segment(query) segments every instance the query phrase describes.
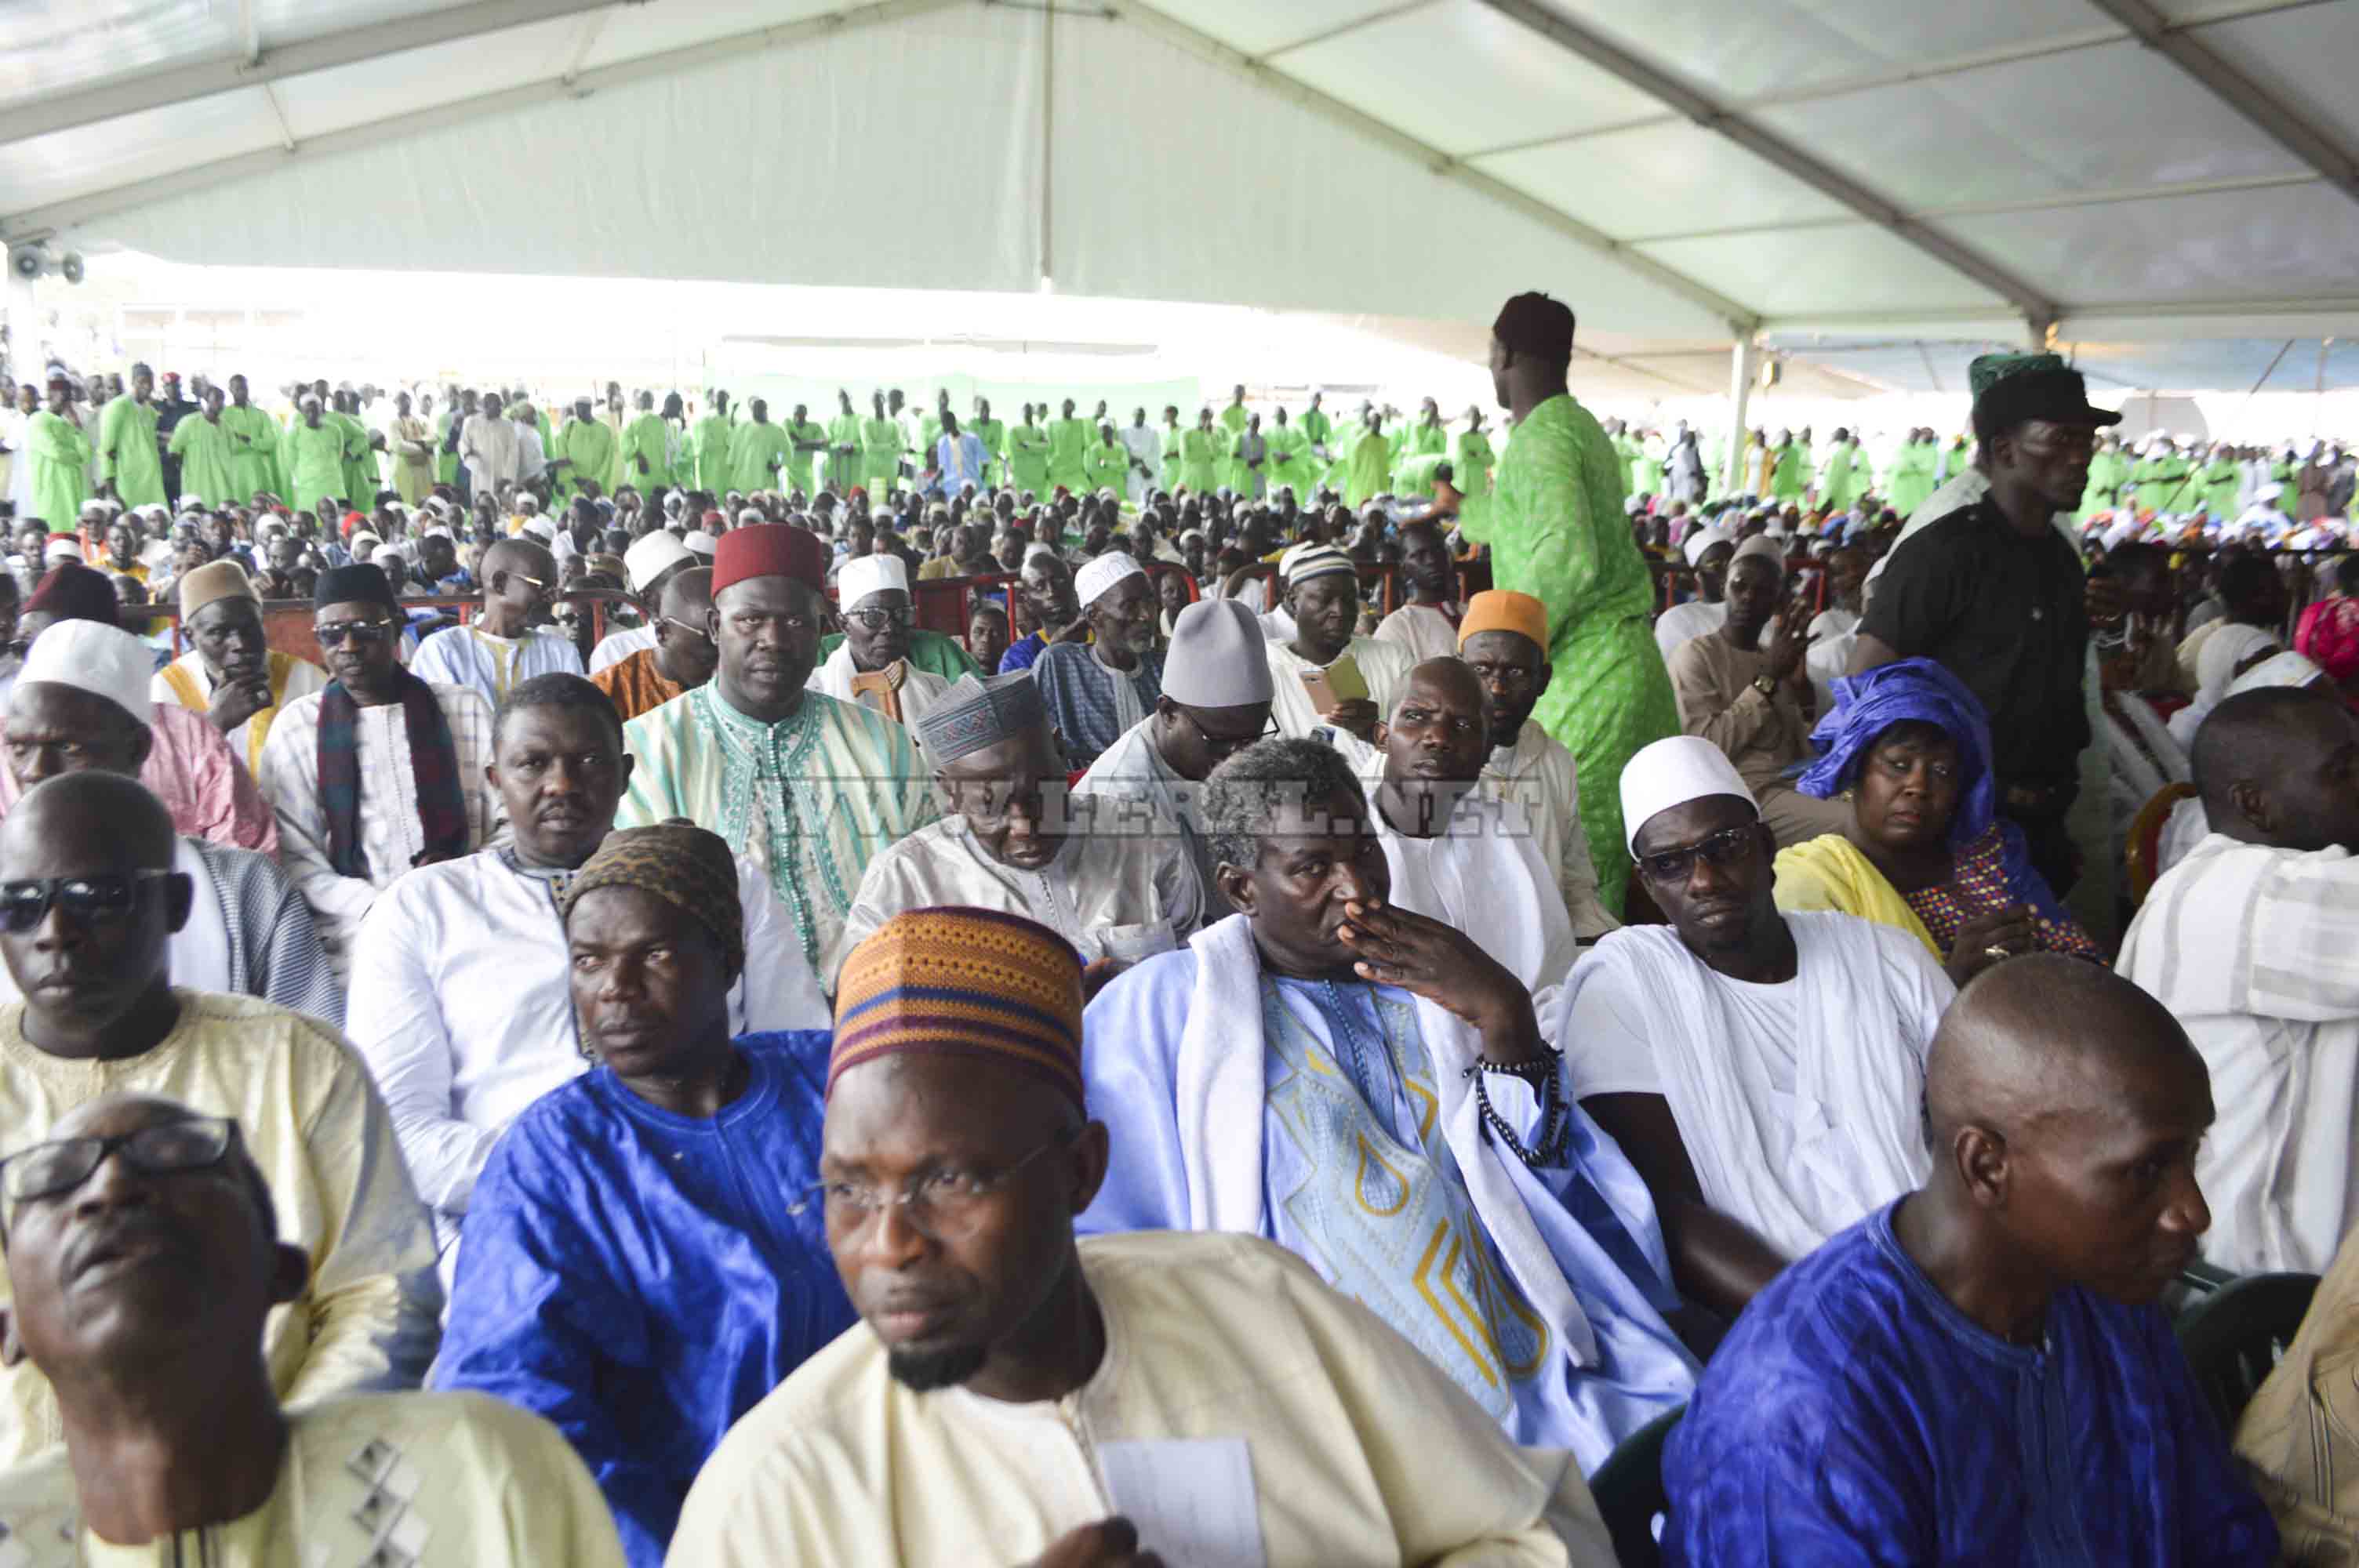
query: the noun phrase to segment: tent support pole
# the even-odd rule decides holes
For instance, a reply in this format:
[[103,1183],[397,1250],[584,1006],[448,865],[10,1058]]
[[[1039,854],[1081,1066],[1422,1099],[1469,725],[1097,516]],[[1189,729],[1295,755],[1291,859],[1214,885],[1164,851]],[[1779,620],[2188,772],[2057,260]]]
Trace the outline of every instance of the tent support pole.
[[1730,395],[1733,412],[1723,479],[1723,493],[1734,493],[1739,491],[1739,476],[1744,465],[1748,406],[1757,362],[1756,346],[1750,334],[1740,333],[1732,351],[1732,379]]

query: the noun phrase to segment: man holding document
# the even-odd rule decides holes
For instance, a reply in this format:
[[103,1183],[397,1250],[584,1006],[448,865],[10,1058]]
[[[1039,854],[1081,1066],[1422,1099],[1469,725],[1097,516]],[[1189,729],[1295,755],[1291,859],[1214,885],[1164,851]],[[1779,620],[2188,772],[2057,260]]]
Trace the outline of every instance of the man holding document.
[[852,954],[842,975],[818,1195],[839,1271],[864,1323],[808,1362],[734,1427],[694,1485],[671,1550],[673,1563],[1026,1564],[1044,1568],[1295,1568],[1375,1563],[1606,1564],[1614,1554],[1578,1467],[1565,1452],[1517,1448],[1450,1377],[1288,1251],[1249,1235],[1147,1233],[1074,1239],[1073,1224],[1118,1154],[1082,1099],[1081,961],[1059,936],[1013,914],[941,907],[899,914]]
[[1391,710],[1414,659],[1403,645],[1356,633],[1360,612],[1357,568],[1350,557],[1333,546],[1306,546],[1290,550],[1279,564],[1287,603],[1298,629],[1292,642],[1265,644],[1275,687],[1272,718],[1282,735],[1301,739],[1326,725],[1371,741],[1378,719]]

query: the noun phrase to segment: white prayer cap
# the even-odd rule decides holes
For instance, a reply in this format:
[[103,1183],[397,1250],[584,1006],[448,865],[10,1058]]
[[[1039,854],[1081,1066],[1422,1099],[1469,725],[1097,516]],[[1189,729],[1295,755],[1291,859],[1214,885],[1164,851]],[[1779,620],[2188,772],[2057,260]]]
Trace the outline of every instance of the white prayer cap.
[[1785,566],[1785,556],[1776,535],[1767,533],[1752,536],[1737,546],[1730,563],[1732,573],[1737,562],[1753,557],[1767,558],[1783,573]]
[[690,552],[709,563],[713,557],[716,549],[716,542],[712,535],[701,530],[691,530],[684,535],[680,543]]
[[1191,541],[1203,542],[1206,536],[1201,528],[1191,528],[1182,531],[1178,536],[1178,543],[1184,545]]
[[2281,651],[2231,680],[2226,696],[2235,696],[2246,691],[2269,687],[2302,687],[2324,678],[2324,671],[2310,658],[2299,652]]
[[299,400],[299,405],[303,407],[322,406],[322,402],[319,395],[313,393],[305,393]]
[[687,545],[666,530],[657,529],[636,540],[626,550],[624,558],[626,577],[635,593],[646,594],[658,575],[680,563],[693,560],[693,555]]
[[142,640],[114,626],[91,621],[72,620],[55,623],[38,635],[25,657],[17,684],[53,683],[82,689],[113,702],[143,725],[153,722],[150,686],[156,668],[152,651]]
[[547,519],[535,516],[525,523],[520,532],[523,536],[531,538],[545,546],[550,544],[555,536],[555,528]]
[[104,517],[110,514],[110,504],[103,498],[92,498],[84,502],[80,508],[80,514],[85,517],[96,516]]
[[908,592],[907,566],[897,555],[871,555],[846,558],[837,572],[840,604],[847,611],[878,592],[895,589]]
[[1698,566],[1703,554],[1716,544],[1731,543],[1730,536],[1725,531],[1715,525],[1710,525],[1691,531],[1683,544],[1683,551],[1687,563],[1692,568]]
[[79,541],[70,535],[55,535],[49,540],[44,550],[44,564],[53,567],[64,561],[82,562],[84,558],[82,548]]
[[1035,541],[1027,546],[1023,559],[1023,565],[1027,568],[1035,559],[1043,557],[1057,558],[1058,554],[1054,547],[1044,542]]
[[2283,492],[2283,486],[2281,482],[2272,481],[2259,486],[2255,494],[2255,498],[2257,503],[2274,503]]
[[1280,574],[1284,584],[1288,589],[1325,576],[1346,575],[1356,580],[1356,565],[1348,554],[1331,546],[1312,545],[1306,547],[1298,546],[1280,560]]
[[1145,575],[1142,568],[1126,552],[1110,550],[1086,562],[1074,575],[1077,598],[1085,608],[1093,604],[1130,577]]
[[406,569],[407,560],[397,546],[387,544],[379,546],[370,556],[372,563],[381,568],[390,565],[400,566]]
[[373,552],[385,542],[373,533],[364,530],[353,534],[348,543],[349,552],[356,561],[373,559]]
[[436,524],[423,529],[420,538],[438,538],[455,541],[452,532],[446,526]]
[[1757,808],[1755,797],[1723,750],[1701,737],[1681,735],[1660,740],[1641,749],[1624,768],[1619,783],[1627,848],[1632,854],[1641,828],[1657,815],[1697,799],[1717,795],[1733,795]]
[[766,522],[765,516],[759,509],[751,507],[741,509],[736,519],[737,524],[742,526],[758,525]]
[[[192,492],[184,492],[179,499],[177,504],[183,511],[202,511],[206,503],[201,496]],[[142,511],[152,510],[160,514],[164,510],[159,504],[148,508],[143,508]]]
[[2102,536],[2103,546],[2109,552],[2135,537],[2141,530],[2142,525],[2132,520],[2117,522],[2107,527]]
[[1188,707],[1215,708],[1266,704],[1274,699],[1274,687],[1260,622],[1253,611],[1236,600],[1201,600],[1184,608],[1176,619],[1165,665],[1164,695]]

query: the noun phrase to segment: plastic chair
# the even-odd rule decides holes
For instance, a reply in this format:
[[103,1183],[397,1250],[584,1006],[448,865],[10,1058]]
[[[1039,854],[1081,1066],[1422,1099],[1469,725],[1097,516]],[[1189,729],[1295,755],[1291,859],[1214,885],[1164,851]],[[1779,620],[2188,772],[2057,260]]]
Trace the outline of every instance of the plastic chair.
[[1654,1528],[1658,1516],[1667,1516],[1669,1505],[1661,1472],[1663,1453],[1667,1439],[1684,1415],[1684,1406],[1660,1416],[1623,1441],[1588,1482],[1623,1568],[1652,1568],[1662,1560]]
[[2198,1384],[2223,1432],[2232,1434],[2243,1410],[2288,1346],[2307,1313],[2320,1281],[2315,1274],[2287,1272],[2241,1276],[2190,1306],[2178,1319],[2174,1329]]
[[2132,909],[2141,904],[2157,879],[2160,835],[2176,805],[2182,799],[2192,798],[2198,792],[2190,783],[2174,782],[2157,791],[2135,815],[2128,828],[2125,849]]

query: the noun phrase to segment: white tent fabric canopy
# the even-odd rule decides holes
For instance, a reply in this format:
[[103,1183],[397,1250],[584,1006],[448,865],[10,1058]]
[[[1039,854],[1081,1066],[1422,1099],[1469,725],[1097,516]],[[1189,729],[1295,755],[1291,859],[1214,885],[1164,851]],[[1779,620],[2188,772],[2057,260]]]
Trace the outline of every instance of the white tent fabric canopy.
[[[119,244],[176,260],[1014,291],[1223,303],[1480,325],[1507,293],[1538,286],[1576,304],[1589,337],[1698,355],[1742,337],[1878,385],[1944,390],[1975,343],[2055,340],[2122,385],[2247,385],[2276,360],[2276,386],[2359,385],[2359,357],[2319,344],[2359,330],[2359,106],[2346,85],[2359,46],[2359,0],[1281,0],[887,1],[839,10],[788,0],[16,0],[0,67],[0,236],[69,245]],[[1724,358],[1691,360],[1681,379],[1726,385]]]

